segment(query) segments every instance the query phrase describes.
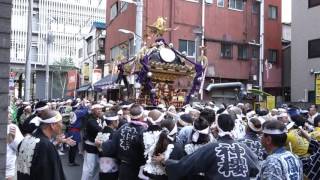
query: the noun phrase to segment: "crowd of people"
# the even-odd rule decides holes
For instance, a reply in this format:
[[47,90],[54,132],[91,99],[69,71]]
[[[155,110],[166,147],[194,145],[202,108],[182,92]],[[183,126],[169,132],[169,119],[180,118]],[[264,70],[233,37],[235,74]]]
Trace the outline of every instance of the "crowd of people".
[[18,180],[65,180],[65,173],[59,156],[68,150],[69,166],[79,166],[76,156],[82,155],[83,159],[82,180],[133,180],[137,179],[150,180],[165,180],[244,179],[279,180],[300,180],[304,179],[315,180],[320,180],[320,116],[315,105],[310,106],[308,110],[302,110],[297,107],[284,105],[276,109],[258,108],[254,110],[250,103],[222,104],[216,104],[212,102],[194,103],[186,105],[182,108],[161,104],[157,106],[148,106],[128,101],[113,102],[105,99],[95,102],[77,98],[64,101],[52,101],[24,102],[18,100],[10,105],[8,116],[9,122],[7,134],[7,157],[6,176],[7,180],[13,180],[16,175]]

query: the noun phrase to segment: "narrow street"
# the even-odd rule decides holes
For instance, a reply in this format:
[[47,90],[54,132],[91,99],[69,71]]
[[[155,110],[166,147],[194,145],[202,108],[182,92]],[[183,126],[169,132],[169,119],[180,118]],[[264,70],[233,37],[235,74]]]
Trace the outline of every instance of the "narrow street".
[[83,160],[82,156],[79,156],[78,154],[76,161],[81,166],[76,166],[72,167],[68,166],[68,153],[67,153],[64,155],[60,156],[61,158],[62,163],[65,175],[67,180],[79,180],[81,179],[82,171]]

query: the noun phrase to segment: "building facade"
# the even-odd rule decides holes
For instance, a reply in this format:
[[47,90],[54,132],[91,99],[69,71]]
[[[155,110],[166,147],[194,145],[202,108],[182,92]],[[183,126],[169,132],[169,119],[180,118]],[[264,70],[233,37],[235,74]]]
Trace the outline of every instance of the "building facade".
[[[78,53],[77,62],[79,62],[79,67],[81,68],[81,72],[80,83],[82,88],[79,89],[78,93],[87,93],[85,92],[92,88],[92,84],[101,79],[105,75],[107,75],[107,73],[104,73],[105,59],[105,49],[106,27],[105,23],[94,22],[90,30],[83,37],[78,39],[77,47]],[[107,72],[109,71],[106,69]]]
[[6,175],[6,163],[7,155],[6,157],[7,136],[8,114],[9,98],[8,93],[9,95],[8,81],[9,83],[9,72],[10,50],[10,35],[11,31],[10,26],[11,20],[12,0],[0,1],[0,25],[1,23],[0,30],[0,40],[1,38],[0,47],[0,84],[1,82],[0,91],[0,133],[0,179],[5,179]]
[[[32,39],[31,56],[33,87],[31,92],[33,98],[44,98],[44,91],[43,91],[45,84],[44,78],[45,72],[44,72],[47,59],[48,59],[50,65],[57,61],[66,58],[70,58],[74,60],[74,63],[77,67],[79,64],[76,60],[78,55],[77,46],[78,38],[82,36],[82,34],[90,29],[93,22],[97,21],[105,23],[105,11],[106,1],[102,0],[33,0],[32,27]],[[12,29],[10,59],[11,67],[11,71],[16,72],[16,79],[20,87],[17,95],[22,98],[23,95],[22,84],[24,80],[23,76],[24,70],[24,65],[26,61],[27,44],[28,10],[28,0],[13,0],[13,5],[11,29]],[[49,98],[55,98],[60,97],[61,93],[54,93],[57,88],[51,87],[49,88],[54,90],[49,92]],[[50,80],[50,85],[54,84],[55,80]]]
[[320,70],[320,24],[315,22],[320,22],[320,1],[316,0],[311,0],[307,1],[292,1],[292,31],[291,54],[291,100],[294,101],[310,102],[314,102],[315,96],[315,76]]
[[[260,1],[254,0],[222,0],[210,1],[206,0],[205,9],[204,43],[206,47],[205,55],[208,57],[209,65],[207,70],[205,86],[211,83],[240,82],[249,86],[258,84],[258,78],[260,19]],[[148,30],[145,25],[151,25],[159,16],[166,17],[168,27],[178,29],[167,33],[163,36],[168,42],[172,42],[175,48],[181,52],[185,51],[189,58],[194,59],[199,56],[198,49],[200,43],[201,33],[202,1],[196,0],[160,0],[156,1],[144,1],[143,16],[143,29],[144,41],[149,45],[153,42],[154,38],[149,38]],[[265,7],[264,11],[265,15],[264,22],[265,26],[264,51],[265,56],[263,64],[268,64],[268,73],[263,72],[263,86],[265,90],[276,95],[281,95],[281,2],[276,0],[269,0],[265,2]],[[135,20],[136,8],[134,4],[128,4],[114,0],[108,2],[106,20],[108,25],[107,34],[109,38],[106,44],[106,59],[113,62],[119,53],[131,56],[133,51],[132,44],[133,35],[119,33],[118,29],[126,29],[135,32]],[[234,99],[235,90],[236,86],[231,88],[222,90],[217,89],[206,93],[207,98]]]

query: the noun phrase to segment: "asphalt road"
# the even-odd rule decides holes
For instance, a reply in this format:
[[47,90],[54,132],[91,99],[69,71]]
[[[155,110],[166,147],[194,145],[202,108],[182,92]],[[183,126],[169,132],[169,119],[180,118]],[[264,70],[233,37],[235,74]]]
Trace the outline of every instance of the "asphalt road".
[[79,166],[71,166],[73,167],[68,166],[68,155],[67,153],[64,155],[60,155],[61,159],[65,175],[66,175],[66,180],[80,180],[81,178],[82,172],[83,158],[77,154],[76,162],[81,165]]

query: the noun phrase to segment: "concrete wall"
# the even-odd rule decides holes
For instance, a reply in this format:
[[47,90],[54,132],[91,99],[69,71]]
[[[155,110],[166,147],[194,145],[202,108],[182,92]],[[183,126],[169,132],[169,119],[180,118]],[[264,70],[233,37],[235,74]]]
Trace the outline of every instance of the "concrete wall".
[[8,100],[9,72],[10,52],[10,48],[11,42],[10,44],[11,22],[11,16],[12,0],[0,0],[0,40],[1,38],[0,45],[0,85],[1,83],[0,90],[0,180],[5,179],[6,157],[6,138],[7,134]]
[[320,39],[320,6],[308,8],[308,1],[293,0],[292,3],[292,47],[291,56],[292,60],[291,73],[291,100],[296,101],[307,100],[305,97],[305,92],[312,91],[314,90],[314,74],[310,73],[311,68],[315,71],[320,71],[320,58],[308,59],[308,41],[314,39]]

